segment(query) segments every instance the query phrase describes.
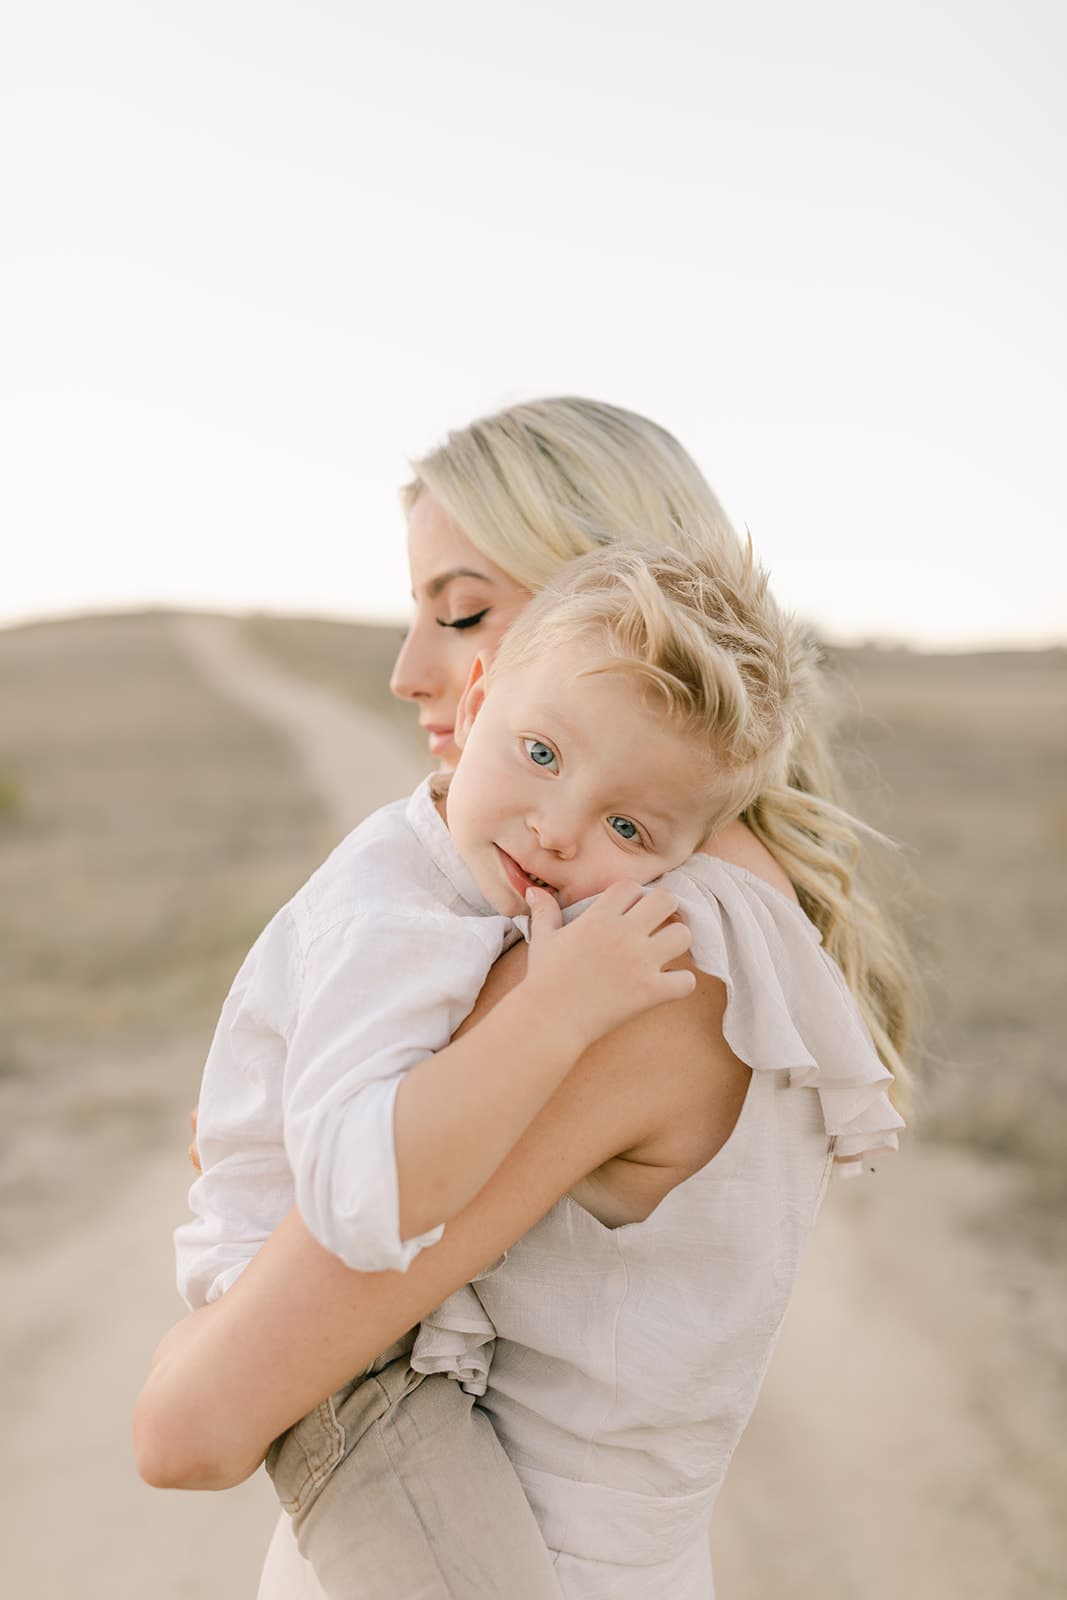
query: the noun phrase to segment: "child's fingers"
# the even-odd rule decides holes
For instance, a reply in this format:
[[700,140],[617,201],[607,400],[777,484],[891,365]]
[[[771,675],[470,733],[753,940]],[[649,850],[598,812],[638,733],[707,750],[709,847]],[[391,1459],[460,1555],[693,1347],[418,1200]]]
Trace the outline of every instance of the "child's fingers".
[[651,933],[675,914],[679,908],[677,898],[668,890],[661,888],[654,888],[640,895],[627,912],[627,917],[637,929]]
[[198,1118],[198,1107],[194,1107],[190,1114],[190,1122],[193,1136],[187,1148],[187,1158],[198,1174],[202,1171],[196,1138]]
[[610,885],[597,896],[586,915],[609,915],[613,916],[625,914],[645,898],[642,886],[630,880],[618,880]]
[[696,975],[691,969],[685,968],[679,970],[662,972],[657,980],[659,1003],[664,1003],[670,1000],[685,998],[693,993],[696,987]]
[[668,923],[651,937],[650,942],[654,955],[661,966],[683,955],[690,949],[692,941],[691,931],[688,926],[680,921]]
[[530,939],[532,943],[547,932],[558,930],[562,925],[562,915],[559,905],[554,896],[547,891],[531,887],[526,890],[525,898],[530,909]]

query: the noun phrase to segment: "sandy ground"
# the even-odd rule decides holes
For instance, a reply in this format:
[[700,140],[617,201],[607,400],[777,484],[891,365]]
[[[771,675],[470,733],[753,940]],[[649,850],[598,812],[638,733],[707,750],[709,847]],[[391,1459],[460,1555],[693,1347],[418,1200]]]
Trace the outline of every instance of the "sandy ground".
[[1014,1247],[1009,1219],[1017,1204],[1012,1170],[952,1150],[918,1146],[864,1179],[833,1183],[756,1412],[736,1456],[716,1513],[713,1536],[720,1600],[764,1600],[784,1594],[832,1600],[1042,1600],[1067,1593],[1067,1551],[1062,1512],[1067,1500],[1064,1441],[1064,1285],[1057,1265]]
[[[1036,1600],[1067,1592],[1062,1453],[1063,1285],[1053,1267],[1013,1242],[1013,1169],[922,1146],[868,1180],[834,1185],[755,1418],[738,1455],[713,1530],[721,1600],[766,1600],[785,1594],[822,1600],[980,1600],[1020,1595]],[[178,1153],[153,1156],[125,1174],[107,1206],[45,1248],[24,1268],[0,1335],[4,1364],[18,1398],[0,1471],[9,1531],[4,1542],[5,1594],[104,1600],[255,1595],[258,1560],[274,1518],[271,1491],[262,1479],[221,1496],[163,1495],[139,1484],[130,1459],[127,1419],[152,1346],[177,1312],[167,1235],[183,1212],[187,1174]],[[231,624],[184,618],[180,638],[200,671],[237,704],[286,730],[340,830],[369,808],[410,788],[422,773],[381,722],[323,689],[298,682],[248,648]]]

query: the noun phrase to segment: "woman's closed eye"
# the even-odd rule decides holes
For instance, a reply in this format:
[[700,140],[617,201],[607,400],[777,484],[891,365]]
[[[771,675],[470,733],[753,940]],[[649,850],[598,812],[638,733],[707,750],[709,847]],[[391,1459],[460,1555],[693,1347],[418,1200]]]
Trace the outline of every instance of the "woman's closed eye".
[[480,611],[453,620],[435,619],[440,627],[462,630],[472,628],[484,620],[491,608],[487,607]]
[[545,770],[558,770],[559,763],[557,754],[551,747],[538,739],[533,737],[524,737],[522,743],[527,755],[532,762]]

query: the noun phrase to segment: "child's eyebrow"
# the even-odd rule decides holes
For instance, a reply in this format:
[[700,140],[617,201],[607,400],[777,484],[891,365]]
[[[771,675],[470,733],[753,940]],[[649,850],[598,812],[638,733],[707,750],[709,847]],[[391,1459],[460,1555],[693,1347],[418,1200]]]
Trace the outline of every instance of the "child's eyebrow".
[[661,800],[636,793],[631,796],[624,796],[627,800],[632,799],[634,803],[630,810],[639,817],[647,819],[662,827],[673,827],[679,820],[679,807],[676,801],[672,803],[671,796]]
[[561,733],[579,749],[589,748],[589,740],[572,726],[554,704],[534,704],[530,711],[528,720],[541,725],[544,732],[554,739]]

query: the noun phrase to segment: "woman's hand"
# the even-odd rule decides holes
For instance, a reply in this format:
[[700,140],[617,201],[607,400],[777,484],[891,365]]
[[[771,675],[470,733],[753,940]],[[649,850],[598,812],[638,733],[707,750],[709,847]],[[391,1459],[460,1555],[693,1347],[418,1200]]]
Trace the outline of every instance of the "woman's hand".
[[634,882],[619,881],[600,894],[583,914],[564,928],[559,904],[548,891],[532,888],[526,893],[531,915],[527,985],[541,989],[555,1019],[573,1024],[579,1054],[600,1038],[649,1009],[670,1000],[682,999],[692,993],[697,979],[691,969],[666,970],[690,949],[690,929],[677,916],[677,899],[664,888],[645,890]]

